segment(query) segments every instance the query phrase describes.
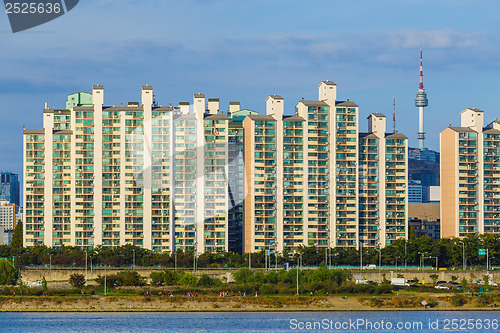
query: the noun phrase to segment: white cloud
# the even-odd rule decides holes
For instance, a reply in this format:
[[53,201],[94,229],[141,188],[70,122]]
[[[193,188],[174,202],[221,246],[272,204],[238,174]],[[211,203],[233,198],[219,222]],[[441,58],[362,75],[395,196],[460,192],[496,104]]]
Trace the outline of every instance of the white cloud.
[[390,44],[395,47],[410,48],[418,48],[422,46],[426,48],[439,48],[462,47],[469,47],[478,45],[480,41],[486,37],[483,33],[462,33],[449,29],[436,30],[432,31],[427,31],[412,29],[403,29],[405,30],[394,31],[390,31],[386,33],[388,39]]

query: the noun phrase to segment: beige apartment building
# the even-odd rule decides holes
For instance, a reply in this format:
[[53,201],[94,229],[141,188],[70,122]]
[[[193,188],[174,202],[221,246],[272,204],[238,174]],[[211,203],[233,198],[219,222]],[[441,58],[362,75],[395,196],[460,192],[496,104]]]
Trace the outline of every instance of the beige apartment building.
[[[181,102],[178,107],[159,107],[153,100],[152,86],[143,86],[141,91],[142,103],[132,102],[125,106],[104,106],[104,88],[96,84],[92,92],[92,105],[73,105],[67,110],[44,109],[42,130],[24,129],[24,159],[25,246],[47,245],[57,247],[68,245],[89,248],[99,245],[106,247],[130,244],[158,251],[194,250],[199,253],[216,249],[229,250],[229,234],[238,239],[238,229],[242,230],[243,170],[242,123],[220,113],[218,99],[209,99],[206,109],[204,94],[193,95],[193,104]],[[239,103],[232,103],[231,110],[235,117],[256,112],[239,110]]]
[[493,233],[500,234],[500,220],[499,216],[500,194],[500,123],[496,120],[484,127],[484,112],[475,108],[468,108],[461,112],[461,127],[450,126],[440,133],[441,169],[441,237],[462,237],[473,234]]
[[316,246],[320,248],[341,247],[381,247],[391,244],[395,239],[407,237],[408,202],[407,197],[407,137],[399,133],[386,133],[386,120],[383,114],[371,114],[368,118],[369,133],[359,133],[359,107],[353,101],[336,101],[336,84],[330,81],[322,81],[319,86],[319,100],[299,100],[294,115],[284,115],[284,99],[279,95],[270,95],[266,101],[266,115],[247,116],[243,122],[245,158],[245,187],[247,191],[244,203],[244,243],[245,253],[262,250],[295,252],[299,246]]
[[285,115],[285,101],[280,95],[271,95],[266,99],[266,115],[242,108],[238,102],[230,102],[227,113],[222,112],[218,99],[194,93],[192,103],[180,102],[177,107],[156,105],[152,86],[142,86],[141,101],[118,106],[104,106],[104,87],[95,85],[92,94],[67,103],[68,109],[43,109],[43,130],[24,129],[24,246],[46,245],[56,247],[67,245],[89,248],[99,245],[110,247],[130,244],[156,251],[195,251],[199,253],[216,250],[253,252],[263,250],[294,252],[302,245],[322,248],[341,247],[382,247],[407,234],[407,137],[398,133],[386,133],[385,115],[374,113],[368,117],[368,132],[360,132],[359,107],[352,101],[337,101],[337,84],[324,80],[318,87],[319,100],[300,100],[293,114]]
[[5,200],[0,200],[0,227],[4,228],[6,230],[14,230],[15,226],[17,222],[16,217],[16,205]]

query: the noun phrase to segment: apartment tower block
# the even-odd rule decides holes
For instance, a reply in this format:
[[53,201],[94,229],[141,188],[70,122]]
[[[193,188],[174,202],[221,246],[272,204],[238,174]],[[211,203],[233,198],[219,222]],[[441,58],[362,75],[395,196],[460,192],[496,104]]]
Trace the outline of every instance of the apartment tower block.
[[295,252],[299,246],[336,247],[382,247],[407,234],[407,139],[403,134],[385,132],[385,115],[374,113],[368,117],[368,133],[359,132],[359,107],[352,101],[337,101],[337,85],[329,80],[319,84],[319,100],[300,100],[293,115],[285,115],[285,101],[280,95],[270,95],[266,100],[266,115],[240,108],[240,102],[230,102],[227,114],[222,112],[217,98],[206,99],[203,94],[193,94],[193,103],[181,102],[175,107],[158,105],[154,100],[152,86],[142,86],[141,103],[131,102],[124,106],[104,106],[104,88],[99,85],[93,86],[92,94],[78,93],[86,98],[68,102],[66,110],[44,108],[42,130],[24,129],[24,159],[25,246],[47,245],[57,247],[67,245],[91,248],[97,245],[108,247],[130,244],[158,251],[195,251],[199,253],[216,250],[253,252],[263,250]]
[[461,127],[450,126],[440,133],[441,169],[441,237],[464,237],[470,235],[489,233],[500,234],[500,228],[500,122],[496,120],[484,127],[484,112],[475,108],[468,108],[461,112]]

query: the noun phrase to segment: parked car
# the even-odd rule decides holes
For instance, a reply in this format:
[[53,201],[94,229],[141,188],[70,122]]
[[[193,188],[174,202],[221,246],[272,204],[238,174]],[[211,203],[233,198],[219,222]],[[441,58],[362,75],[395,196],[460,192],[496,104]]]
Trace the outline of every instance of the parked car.
[[490,281],[489,284],[489,285],[494,287],[498,287],[498,283],[494,281]]
[[373,264],[368,264],[370,265],[366,265],[365,268],[367,270],[374,270],[378,267],[377,266]]
[[443,280],[439,281],[437,281],[436,284],[439,285],[443,284],[447,284],[447,282]]
[[437,285],[436,284],[435,289],[442,290],[449,290],[449,287],[444,285]]

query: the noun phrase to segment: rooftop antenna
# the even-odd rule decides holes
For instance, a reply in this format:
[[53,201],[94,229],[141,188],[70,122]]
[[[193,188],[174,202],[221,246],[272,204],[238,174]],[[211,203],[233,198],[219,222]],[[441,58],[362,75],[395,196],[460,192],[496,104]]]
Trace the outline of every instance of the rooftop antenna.
[[158,107],[158,103],[156,99],[156,95],[154,93],[153,95],[153,107],[156,108]]
[[396,119],[395,102],[395,97],[393,97],[393,133],[396,133]]

